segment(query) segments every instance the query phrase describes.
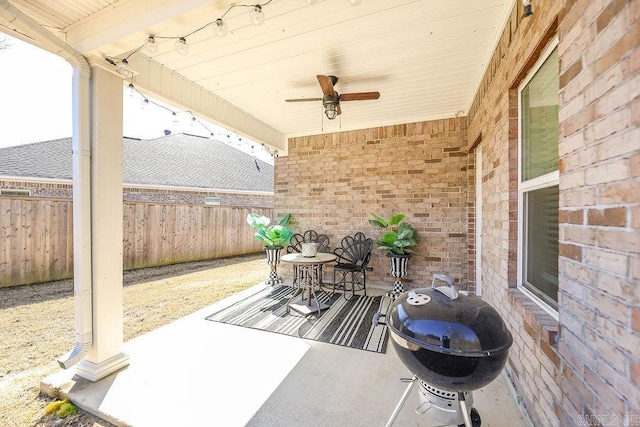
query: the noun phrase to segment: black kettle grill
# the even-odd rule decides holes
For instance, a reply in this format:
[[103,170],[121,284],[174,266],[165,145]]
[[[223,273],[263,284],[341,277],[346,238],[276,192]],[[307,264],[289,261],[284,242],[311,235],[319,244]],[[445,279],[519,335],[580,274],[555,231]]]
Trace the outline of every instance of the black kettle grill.
[[[419,393],[422,403],[416,411],[423,413],[430,410],[434,417],[447,424],[459,424],[468,427],[480,426],[480,415],[470,406],[473,402],[471,391],[478,389],[492,382],[504,368],[513,339],[497,311],[482,299],[456,290],[453,278],[440,274],[435,274],[431,288],[416,289],[402,294],[390,305],[387,315],[379,314],[374,318],[374,323],[378,323],[380,317],[385,317],[394,348],[400,359],[414,375],[407,389],[387,425],[392,425],[417,379],[421,386]],[[448,286],[435,287],[437,280],[446,282]]]

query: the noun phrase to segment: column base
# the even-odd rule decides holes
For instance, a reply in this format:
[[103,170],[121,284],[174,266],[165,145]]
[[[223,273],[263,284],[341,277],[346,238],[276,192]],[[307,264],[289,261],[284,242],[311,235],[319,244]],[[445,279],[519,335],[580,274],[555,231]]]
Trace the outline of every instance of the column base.
[[90,381],[95,382],[107,376],[112,373],[121,369],[129,365],[129,356],[123,353],[121,353],[98,364],[84,360],[81,361],[75,366],[77,375]]

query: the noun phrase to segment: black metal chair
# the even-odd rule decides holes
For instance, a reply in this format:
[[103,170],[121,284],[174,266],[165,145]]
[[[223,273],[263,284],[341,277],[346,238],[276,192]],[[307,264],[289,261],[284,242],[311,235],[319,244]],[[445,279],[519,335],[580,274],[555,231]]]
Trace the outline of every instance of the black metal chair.
[[[334,268],[333,283],[333,293],[338,289],[342,289],[345,299],[350,300],[354,296],[357,291],[363,290],[366,297],[366,272],[374,270],[368,266],[374,244],[372,239],[366,237],[363,232],[358,232],[353,236],[347,236],[342,239],[340,248],[336,248],[333,252],[337,257],[337,263]],[[336,282],[336,275],[340,275],[340,279]]]
[[[318,252],[330,253],[330,242],[328,237],[324,234],[319,234],[313,230],[308,230],[301,234],[297,233],[293,235],[287,248],[287,253],[302,253],[302,243],[318,243]],[[322,283],[322,266],[321,264],[316,272],[317,275],[318,283]],[[297,265],[293,265],[293,286],[295,287],[297,279]]]

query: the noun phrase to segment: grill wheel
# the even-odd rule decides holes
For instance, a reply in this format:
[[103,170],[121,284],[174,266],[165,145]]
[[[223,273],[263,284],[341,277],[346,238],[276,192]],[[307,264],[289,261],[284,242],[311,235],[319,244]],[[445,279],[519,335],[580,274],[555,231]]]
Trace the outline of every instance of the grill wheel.
[[[481,425],[481,420],[480,416],[478,412],[475,408],[472,408],[470,412],[470,417],[472,424],[473,427],[480,427]],[[457,426],[460,427],[465,427],[465,424],[461,424]]]

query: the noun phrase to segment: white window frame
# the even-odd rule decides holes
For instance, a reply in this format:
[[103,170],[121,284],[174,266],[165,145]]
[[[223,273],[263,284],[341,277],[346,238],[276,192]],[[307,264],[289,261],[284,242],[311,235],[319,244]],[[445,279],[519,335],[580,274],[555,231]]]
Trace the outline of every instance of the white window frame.
[[557,310],[525,287],[523,282],[526,272],[526,267],[524,263],[524,254],[527,246],[526,235],[524,228],[525,223],[524,198],[525,193],[538,189],[550,187],[554,185],[559,185],[559,171],[557,170],[535,178],[531,179],[523,184],[522,179],[522,91],[536,74],[558,45],[558,39],[556,36],[549,44],[541,56],[532,68],[527,76],[521,83],[518,88],[518,241],[517,266],[518,264],[517,284],[518,288],[537,305],[557,321],[559,321],[559,314]]

